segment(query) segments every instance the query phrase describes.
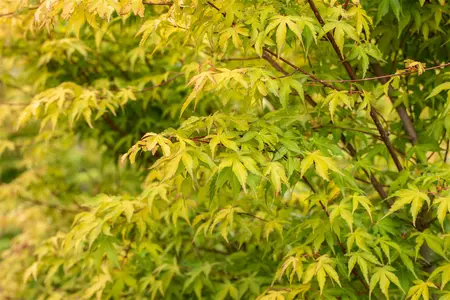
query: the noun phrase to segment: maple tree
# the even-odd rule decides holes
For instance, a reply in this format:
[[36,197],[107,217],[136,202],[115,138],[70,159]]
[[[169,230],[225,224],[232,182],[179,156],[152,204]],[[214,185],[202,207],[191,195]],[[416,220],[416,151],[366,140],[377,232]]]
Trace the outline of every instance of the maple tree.
[[445,0],[150,0],[6,0],[0,2],[0,271],[0,298],[5,299],[339,299],[450,299],[450,220],[450,164],[450,59],[450,4]]

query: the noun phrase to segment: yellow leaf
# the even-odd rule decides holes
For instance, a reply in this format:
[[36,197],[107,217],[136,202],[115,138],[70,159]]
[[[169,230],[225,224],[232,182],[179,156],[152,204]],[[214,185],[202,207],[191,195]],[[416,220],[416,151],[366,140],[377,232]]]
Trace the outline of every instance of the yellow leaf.
[[246,192],[246,186],[247,176],[248,174],[246,169],[242,163],[239,160],[235,159],[233,163],[232,170],[234,174],[235,174],[242,186],[245,192]]
[[134,212],[134,208],[133,204],[129,201],[123,201],[122,204],[124,211],[126,217],[128,222],[130,222]]
[[280,54],[285,43],[286,37],[286,24],[285,22],[281,22],[277,29],[276,34],[276,40],[278,52],[278,54]]
[[373,206],[369,199],[365,196],[360,196],[354,195],[353,198],[353,205],[352,214],[353,214],[360,204],[364,207],[369,215],[372,222],[373,222],[371,210],[371,206],[372,208]]
[[437,217],[441,225],[442,229],[444,229],[443,224],[446,216],[449,211],[450,213],[450,197],[446,196],[448,197],[440,197],[434,200],[434,201],[433,205],[438,205],[437,212]]

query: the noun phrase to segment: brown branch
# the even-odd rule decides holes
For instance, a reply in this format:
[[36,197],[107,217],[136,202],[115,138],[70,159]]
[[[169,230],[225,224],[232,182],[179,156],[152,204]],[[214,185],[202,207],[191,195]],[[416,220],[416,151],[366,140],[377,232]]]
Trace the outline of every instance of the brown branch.
[[[263,54],[263,58],[267,61],[277,70],[286,76],[287,76],[290,74],[280,66],[271,56],[266,53],[266,50],[264,50]],[[312,107],[316,107],[317,105],[310,95],[306,94],[304,95],[305,99]]]
[[[321,79],[314,75],[300,68],[291,62],[280,56],[279,59],[296,70],[310,77],[314,81],[319,83],[327,87],[337,90],[342,90],[337,87],[328,83],[353,83],[357,82],[381,80],[384,79],[382,83],[386,83],[389,78],[401,76],[406,76],[412,74],[417,73],[417,70],[413,69],[405,69],[401,71],[403,72],[391,74],[385,75],[387,74],[380,74],[374,77],[360,78],[351,79],[333,80],[325,80]],[[450,62],[441,64],[426,68],[422,71],[424,72],[437,69],[441,69],[450,66]],[[264,48],[264,52],[265,51],[273,56],[278,57],[278,55],[272,51],[267,48]]]
[[267,54],[265,50],[264,51],[262,57],[273,66],[273,67],[284,75],[287,76],[290,74],[280,66],[271,56]]
[[[352,80],[356,80],[357,79],[353,70],[351,66],[348,61],[346,61],[345,57],[344,57],[335,41],[333,36],[331,32],[327,32],[326,34],[327,38],[328,39],[339,58],[344,67],[351,78]],[[324,27],[325,23],[320,14],[313,0],[307,0],[315,16],[319,23]]]
[[269,222],[269,221],[263,218],[257,216],[250,213],[244,212],[240,212],[237,214],[242,215],[244,215],[249,216],[253,218],[257,219],[264,222]]
[[[399,73],[385,75],[381,75],[381,74],[374,77],[360,78],[347,79],[337,80],[322,80],[318,79],[322,82],[327,83],[353,83],[357,82],[370,81],[384,79],[388,79],[393,77],[404,76],[412,74],[419,72],[418,71],[414,69],[405,69],[400,71],[403,71]],[[444,63],[430,67],[426,68],[424,68],[423,72],[424,72],[437,69],[441,69],[450,66],[450,62],[446,63]]]
[[369,135],[378,139],[380,139],[382,138],[378,135],[371,132],[358,129],[354,128],[343,127],[334,125],[327,125],[323,126],[314,127],[311,129],[329,128],[341,129],[342,130],[358,132],[363,133]]
[[[282,57],[278,56],[281,61],[282,61],[297,71],[298,71],[304,74],[305,75],[309,76],[312,80],[317,82],[321,84],[326,87],[331,88],[335,90],[339,90],[339,88],[325,82],[326,81],[321,80],[314,75],[300,68]],[[263,49],[263,50],[271,55],[275,57],[277,57],[277,54],[273,52],[266,48]]]
[[382,139],[387,148],[389,153],[393,160],[399,172],[403,170],[403,167],[393,146],[390,141],[388,134],[384,129],[378,117],[374,108],[372,108],[370,112],[370,115],[381,136]]
[[348,5],[349,5],[349,0],[345,0],[344,4],[342,6],[343,9],[346,10]]
[[[370,111],[370,115],[379,132],[381,137],[389,152],[398,170],[402,172],[403,168],[396,153],[391,143],[388,134],[383,127],[379,119],[378,118],[376,109],[373,106]],[[331,32],[327,32],[327,37],[339,58],[347,73],[352,80],[357,80],[356,75],[353,69],[342,53],[337,45]],[[326,25],[320,14],[313,0],[307,0],[315,16],[319,23],[323,26]]]
[[316,190],[315,189],[309,181],[304,175],[302,178],[314,194],[315,192],[316,194]]
[[447,161],[447,159],[449,152],[450,144],[450,140],[448,140],[447,143],[445,152],[444,157],[444,163],[448,162]]
[[[355,176],[355,180],[368,184],[370,184],[372,183],[368,181],[361,178]],[[389,187],[389,185],[384,185],[384,184],[381,186],[385,187]]]
[[[375,189],[382,199],[387,199],[387,194],[384,190],[382,186],[379,182],[374,175],[370,174],[364,170],[365,174],[370,178],[371,182]],[[264,55],[263,59],[265,59],[276,69],[286,76],[286,75],[290,74],[282,68],[277,62],[272,59],[267,55]],[[342,133],[341,139],[344,144],[347,148],[351,156],[356,158],[357,152],[353,145],[347,142],[345,137]],[[310,95],[305,94],[305,98],[312,107],[316,107],[317,105]],[[302,72],[302,70],[293,64],[286,60],[280,57],[280,61],[281,60],[289,65],[298,71]],[[313,81],[314,79],[324,85],[324,82],[313,75],[305,71],[304,75],[314,76]],[[210,2],[208,0],[208,4],[215,9],[220,12],[220,9]],[[272,55],[275,54],[265,47],[264,51]],[[227,15],[224,13],[220,13],[225,17]]]
[[[395,107],[400,118],[402,120],[403,126],[406,132],[407,133],[412,144],[417,144],[418,140],[416,131],[414,126],[409,116],[403,103],[401,103]],[[388,80],[384,75],[383,71],[380,64],[378,63],[373,65],[375,74],[380,76],[377,77],[382,84],[387,84]],[[390,99],[392,104],[395,101],[391,100],[394,98],[393,93],[394,91],[391,85],[389,85],[388,90],[389,99]]]
[[[365,174],[370,178],[371,182],[375,189],[382,199],[386,199],[388,195],[387,194],[380,183],[375,177],[374,175],[370,174],[366,171],[364,170]],[[341,136],[341,140],[346,147],[352,157],[356,158],[357,154],[357,152],[353,145],[347,142],[346,138],[342,133]],[[288,72],[283,69],[280,65],[269,56],[265,55],[264,57],[272,66],[278,70],[283,74],[288,74]],[[317,105],[310,95],[306,94],[305,93],[305,98],[312,107],[316,107]],[[271,54],[270,51],[269,54]]]
[[[304,175],[302,178],[302,179],[308,186],[311,190],[313,193],[317,193],[315,189],[309,181]],[[326,207],[322,201],[320,200],[318,201],[321,206],[322,209],[326,214],[329,219],[330,215]]]
[[226,13],[220,11],[220,9],[215,5],[211,2],[209,1],[207,1],[207,4],[222,14],[222,16],[226,17]]
[[234,58],[225,58],[218,60],[222,62],[231,61],[243,61],[254,60],[258,60],[262,58],[258,56],[254,57],[248,57],[238,58],[240,57]]

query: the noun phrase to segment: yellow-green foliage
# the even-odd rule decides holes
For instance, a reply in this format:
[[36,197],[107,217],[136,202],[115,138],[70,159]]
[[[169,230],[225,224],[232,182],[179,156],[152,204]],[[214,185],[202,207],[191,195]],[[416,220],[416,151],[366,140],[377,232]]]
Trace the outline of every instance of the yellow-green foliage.
[[249,299],[272,300],[297,299],[450,299],[450,220],[450,170],[449,159],[450,119],[449,44],[450,4],[445,0],[258,0],[4,0],[0,2],[0,274],[0,299]]

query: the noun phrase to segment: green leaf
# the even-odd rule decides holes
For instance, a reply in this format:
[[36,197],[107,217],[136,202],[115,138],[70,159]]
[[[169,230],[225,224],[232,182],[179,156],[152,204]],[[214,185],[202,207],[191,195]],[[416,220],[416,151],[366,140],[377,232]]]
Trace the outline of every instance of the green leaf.
[[445,82],[447,83],[443,83],[434,88],[430,94],[426,99],[428,99],[434,97],[444,90],[450,90],[450,82]]
[[408,186],[409,189],[404,189],[396,192],[393,196],[398,198],[391,207],[388,212],[383,218],[384,218],[404,207],[404,206],[411,203],[411,213],[413,218],[413,222],[414,226],[418,215],[423,205],[423,202],[426,201],[430,206],[430,200],[426,194],[420,191],[417,187],[413,185]]
[[394,283],[404,294],[404,291],[397,276],[392,272],[396,270],[393,267],[389,266],[386,266],[382,267],[376,268],[374,273],[371,278],[370,283],[370,295],[378,283],[383,294],[389,299],[389,287],[391,282]]
[[443,230],[444,230],[444,221],[446,217],[448,212],[450,212],[450,197],[446,196],[448,197],[439,197],[435,199],[434,198],[433,204],[434,206],[438,206],[437,211],[437,217],[440,223]]
[[248,174],[246,169],[242,163],[238,160],[236,158],[233,162],[232,170],[238,179],[244,190],[245,191],[246,191],[246,187],[247,177]]
[[352,199],[353,199],[353,206],[352,213],[353,215],[355,211],[358,207],[360,203],[362,205],[367,212],[368,213],[371,220],[373,223],[373,220],[371,210],[373,206],[369,199],[368,198],[364,196],[360,196],[354,195]]
[[322,295],[325,284],[327,275],[335,282],[340,286],[341,286],[340,280],[338,275],[334,268],[335,262],[330,258],[326,255],[321,255],[316,261],[316,262],[311,264],[307,269],[303,278],[303,283],[309,283],[314,275],[316,276],[319,286]]
[[429,288],[437,288],[433,283],[429,281],[425,282],[421,280],[415,280],[414,283],[415,285],[411,286],[407,294],[407,298],[418,299],[421,297],[425,300],[429,300],[430,299],[429,294]]
[[124,210],[124,212],[128,222],[131,222],[131,218],[132,218],[134,212],[134,208],[133,204],[129,201],[123,201],[122,203]]
[[279,193],[281,189],[281,184],[282,182],[286,184],[288,183],[288,179],[287,179],[284,167],[280,163],[276,162],[270,162],[266,168],[264,174],[265,175],[270,175],[270,181],[272,184],[274,188],[276,194],[280,194]]
[[302,161],[300,167],[301,175],[302,177],[312,164],[314,161],[316,172],[324,179],[329,181],[328,172],[329,169],[339,174],[343,174],[339,170],[334,161],[329,157],[323,156],[319,149],[311,153],[308,153]]

